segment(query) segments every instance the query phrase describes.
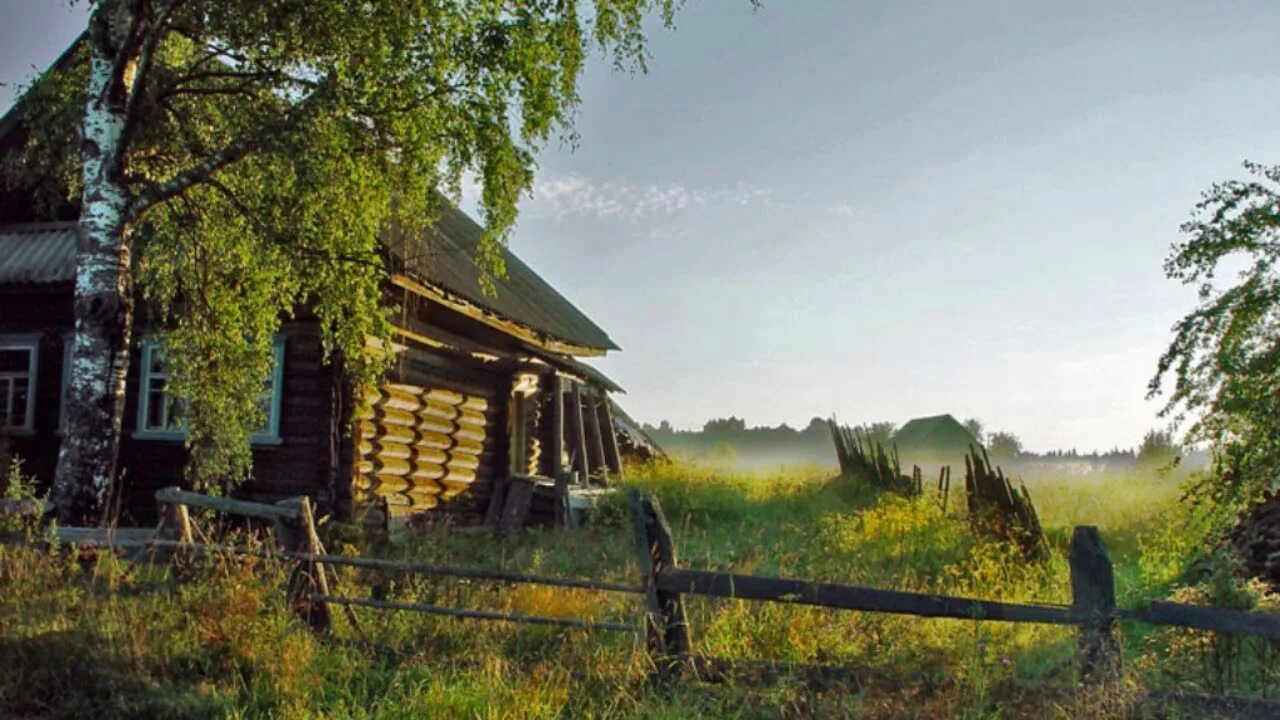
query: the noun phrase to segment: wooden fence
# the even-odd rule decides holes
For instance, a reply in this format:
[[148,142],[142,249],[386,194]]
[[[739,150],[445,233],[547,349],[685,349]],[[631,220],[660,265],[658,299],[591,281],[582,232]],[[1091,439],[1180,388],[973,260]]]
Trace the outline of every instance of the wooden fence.
[[[1077,626],[1079,635],[1078,678],[1084,686],[1106,685],[1119,679],[1121,671],[1118,620],[1260,637],[1280,641],[1280,616],[1163,602],[1136,611],[1116,607],[1113,568],[1096,527],[1082,526],[1074,529],[1069,554],[1071,605],[1016,603],[685,568],[679,565],[675,542],[658,501],[631,489],[628,499],[640,576],[635,584],[326,554],[315,531],[310,502],[302,497],[271,505],[216,498],[167,487],[157,493],[162,519],[160,527],[145,536],[59,527],[62,541],[156,552],[220,552],[278,557],[294,563],[288,586],[289,599],[299,616],[319,632],[331,628],[330,606],[360,607],[478,619],[639,633],[662,678],[690,671],[711,679],[723,673],[724,661],[699,657],[683,600],[690,595],[816,606],[846,610],[994,622],[1037,623]],[[343,566],[401,574],[451,577],[643,595],[644,621],[636,624],[517,614],[337,595],[330,588],[324,567]],[[187,507],[203,508],[273,522],[279,549],[273,552],[193,542]],[[1280,716],[1280,705],[1267,704],[1263,716]],[[824,677],[841,676],[840,669],[830,668]]]

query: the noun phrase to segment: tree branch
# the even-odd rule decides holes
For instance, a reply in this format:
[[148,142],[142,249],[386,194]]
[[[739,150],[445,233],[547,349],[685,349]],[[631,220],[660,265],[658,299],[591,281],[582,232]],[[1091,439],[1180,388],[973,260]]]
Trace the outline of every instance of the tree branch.
[[135,222],[153,207],[185,192],[192,187],[207,181],[221,169],[238,161],[252,152],[256,146],[256,137],[242,137],[232,142],[199,163],[179,173],[168,180],[150,187],[139,194],[129,205],[126,217],[130,223]]

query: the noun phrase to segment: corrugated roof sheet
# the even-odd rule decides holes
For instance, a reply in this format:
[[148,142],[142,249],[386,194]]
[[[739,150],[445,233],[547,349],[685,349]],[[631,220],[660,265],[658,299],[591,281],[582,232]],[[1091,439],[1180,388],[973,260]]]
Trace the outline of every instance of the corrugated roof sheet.
[[[608,335],[507,248],[502,250],[507,276],[494,279],[496,296],[482,293],[476,259],[482,228],[462,211],[450,208],[426,237],[410,240],[406,245],[398,240],[390,240],[391,250],[408,271],[422,280],[534,331],[568,343],[602,350],[619,349]],[[69,282],[74,279],[76,223],[39,223],[35,224],[0,226],[0,283],[46,283]]]
[[449,207],[427,236],[405,241],[401,238],[390,240],[391,252],[403,262],[405,269],[426,283],[442,288],[474,304],[538,332],[572,344],[604,350],[619,349],[606,333],[508,249],[504,248],[502,254],[506,269],[506,277],[493,279],[497,295],[484,295],[479,282],[480,274],[476,261],[483,228],[460,210]]
[[0,226],[0,283],[21,284],[44,284],[70,282],[74,281],[77,228],[76,223],[40,223],[36,224]]

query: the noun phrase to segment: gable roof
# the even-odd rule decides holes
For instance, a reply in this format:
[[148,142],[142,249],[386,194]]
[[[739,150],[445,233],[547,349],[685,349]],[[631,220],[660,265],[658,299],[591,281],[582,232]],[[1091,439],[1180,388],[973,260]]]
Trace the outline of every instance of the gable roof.
[[[450,208],[427,236],[404,244],[390,241],[388,245],[408,247],[407,260],[401,248],[391,247],[393,270],[400,268],[435,290],[441,300],[455,299],[528,329],[532,334],[561,341],[569,346],[566,354],[599,354],[618,348],[608,335],[506,247],[501,251],[508,272],[504,278],[495,278],[496,295],[485,295],[480,288],[477,252],[482,229],[462,211]],[[73,221],[0,225],[0,284],[41,284],[68,283],[74,281],[77,226]]]
[[507,247],[500,249],[506,272],[505,277],[493,278],[495,293],[487,296],[482,290],[477,260],[483,228],[460,209],[449,206],[431,230],[416,239],[393,234],[387,244],[392,256],[392,271],[402,270],[415,280],[437,290],[446,302],[452,300],[511,321],[540,335],[575,347],[580,351],[569,354],[602,354],[606,351],[620,349],[605,332],[526,264]]
[[912,419],[905,424],[893,435],[893,441],[901,451],[967,452],[969,445],[980,446],[978,441],[966,427],[949,414]]

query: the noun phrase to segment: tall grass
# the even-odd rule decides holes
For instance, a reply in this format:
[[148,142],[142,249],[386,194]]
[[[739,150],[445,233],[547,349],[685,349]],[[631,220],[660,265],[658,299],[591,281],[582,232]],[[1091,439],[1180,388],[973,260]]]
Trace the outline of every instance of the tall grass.
[[[1070,629],[1026,624],[913,618],[774,604],[691,598],[687,602],[697,650],[706,656],[862,666],[871,670],[872,686],[860,696],[838,689],[817,692],[788,682],[768,689],[684,681],[656,688],[638,639],[628,634],[492,623],[362,609],[336,615],[335,638],[319,638],[294,620],[283,596],[284,568],[263,560],[188,560],[169,567],[127,563],[110,556],[0,546],[0,712],[45,717],[668,718],[703,717],[1072,717],[1077,711],[1069,691],[1076,638]],[[1014,601],[1070,602],[1065,549],[1073,524],[1098,524],[1115,561],[1123,605],[1173,592],[1199,549],[1203,530],[1177,505],[1178,481],[1151,475],[1087,479],[1031,478],[1027,481],[1053,545],[1047,563],[1028,563],[1013,549],[976,541],[962,515],[962,493],[954,493],[947,514],[931,492],[921,499],[875,497],[819,468],[746,476],[686,465],[633,467],[627,482],[657,495],[672,525],[682,565]],[[632,582],[638,574],[623,498],[605,499],[587,526],[570,531],[530,528],[504,540],[442,526],[417,531],[401,544],[374,546],[332,533],[329,545],[345,552]],[[564,617],[637,622],[639,598],[611,593],[380,574],[343,567],[335,581],[341,594]],[[1235,647],[1232,673],[1170,657],[1170,649],[1226,653],[1195,636],[1124,628],[1132,682],[1258,692],[1271,685],[1270,661],[1263,648]],[[1176,591],[1189,600],[1212,601],[1234,592],[1237,604],[1258,603],[1264,594],[1218,575],[1217,579]]]

